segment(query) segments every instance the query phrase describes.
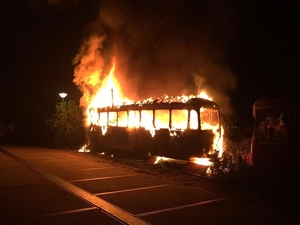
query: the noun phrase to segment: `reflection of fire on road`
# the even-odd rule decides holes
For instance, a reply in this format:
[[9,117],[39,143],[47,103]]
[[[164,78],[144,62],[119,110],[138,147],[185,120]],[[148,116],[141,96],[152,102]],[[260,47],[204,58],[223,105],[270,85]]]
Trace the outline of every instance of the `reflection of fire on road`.
[[[208,166],[211,164],[210,159],[205,156],[211,154],[217,151],[220,157],[222,154],[222,141],[223,131],[220,125],[218,109],[205,92],[201,92],[196,96],[188,96],[184,95],[176,97],[170,97],[166,95],[159,99],[153,99],[151,98],[140,101],[133,101],[125,98],[122,94],[121,87],[114,75],[115,65],[115,60],[109,73],[101,83],[98,91],[94,91],[95,95],[90,97],[86,111],[86,126],[90,128],[90,132],[97,131],[104,137],[114,134],[113,147],[110,145],[109,147],[120,149],[122,144],[118,144],[115,142],[122,142],[123,136],[119,136],[115,134],[117,132],[122,133],[121,129],[125,129],[127,133],[133,132],[141,128],[147,131],[154,138],[166,130],[172,143],[178,140],[172,147],[181,145],[180,149],[184,149],[183,145],[190,146],[184,143],[183,137],[190,131],[195,131],[200,130],[212,132],[213,139],[211,146],[207,147],[202,143],[210,141],[203,140],[200,142],[195,141],[196,136],[193,138],[187,138],[190,142],[194,142],[193,148],[201,148],[201,154],[197,154],[190,150],[191,153],[189,161],[193,163]],[[196,105],[196,100],[202,98],[205,104],[199,106],[199,110],[193,109],[187,104]],[[171,159],[163,155],[157,158],[158,161],[167,160]],[[187,154],[178,153],[176,157],[182,157]],[[126,142],[123,147],[127,148],[131,144]],[[84,146],[80,151],[84,151],[88,147]],[[164,153],[173,158],[172,153]],[[205,134],[209,140],[208,133],[203,134],[202,140]],[[156,152],[164,154],[161,150]]]

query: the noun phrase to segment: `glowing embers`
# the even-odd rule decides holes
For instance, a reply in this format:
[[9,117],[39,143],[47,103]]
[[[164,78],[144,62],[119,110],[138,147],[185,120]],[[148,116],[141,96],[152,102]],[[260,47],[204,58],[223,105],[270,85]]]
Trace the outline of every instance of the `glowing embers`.
[[167,157],[157,156],[156,155],[156,159],[153,164],[158,164],[158,163],[163,161],[167,161],[168,158]]
[[82,145],[82,148],[79,149],[78,152],[87,153],[91,152],[90,151],[87,147],[86,143],[83,147]]
[[213,162],[210,161],[210,158],[204,157],[206,158],[192,157],[188,160],[183,160],[171,158],[160,156],[149,156],[147,162],[148,164],[153,165],[161,165],[176,169],[184,172],[190,174],[204,176],[209,176],[211,172],[211,166],[213,166]]
[[210,160],[212,159],[208,158],[204,158],[192,157],[189,159],[190,162],[196,164],[205,166],[209,166],[213,164],[212,163]]
[[160,164],[165,162],[178,164],[185,165],[189,162],[187,160],[183,160],[177,159],[161,156],[149,156],[147,160],[148,165],[149,164],[151,164],[155,165]]

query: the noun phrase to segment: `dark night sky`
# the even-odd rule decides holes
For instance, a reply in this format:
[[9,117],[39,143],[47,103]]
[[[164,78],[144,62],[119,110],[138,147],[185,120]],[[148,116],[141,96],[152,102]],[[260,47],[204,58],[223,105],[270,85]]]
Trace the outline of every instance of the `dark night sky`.
[[[1,62],[0,99],[2,112],[10,112],[9,115],[24,113],[24,118],[32,118],[41,117],[41,120],[53,114],[55,103],[61,100],[57,94],[63,90],[69,94],[67,99],[79,102],[81,93],[73,81],[75,68],[89,67],[91,71],[99,67],[99,63],[103,61],[102,70],[109,68],[111,57],[117,54],[122,78],[131,85],[126,89],[134,89],[132,96],[141,98],[163,93],[173,95],[183,93],[191,93],[202,87],[216,93],[215,100],[222,106],[225,114],[232,113],[232,117],[241,120],[234,123],[239,123],[250,116],[253,104],[259,97],[285,95],[300,97],[297,77],[299,73],[298,40],[299,15],[296,1],[262,3],[256,4],[257,1],[198,1],[194,0],[150,1],[92,0],[88,1],[78,0],[30,0],[26,1],[2,1],[0,10],[1,38]],[[79,64],[73,65],[73,61],[85,39],[92,35],[105,35],[106,39],[102,43],[101,55],[89,64]],[[84,54],[78,54],[82,59]]]

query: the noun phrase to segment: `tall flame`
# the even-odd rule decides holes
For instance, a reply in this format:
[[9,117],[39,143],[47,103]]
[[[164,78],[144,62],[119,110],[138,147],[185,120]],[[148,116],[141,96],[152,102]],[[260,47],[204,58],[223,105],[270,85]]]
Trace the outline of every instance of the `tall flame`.
[[91,109],[97,109],[97,108],[110,106],[119,105],[126,101],[130,101],[125,99],[121,93],[121,89],[120,85],[114,75],[115,69],[115,59],[113,59],[112,64],[113,62],[112,68],[111,68],[109,73],[106,77],[102,82],[102,84],[100,88],[89,104],[86,111],[87,119],[86,125],[90,125],[91,123],[96,124],[99,118],[97,112]]
[[123,98],[120,90],[120,86],[117,80],[114,76],[115,66],[115,61],[113,61],[113,64],[111,69],[107,77],[103,80],[102,85],[97,93],[94,98],[89,105],[89,108],[94,108],[110,106],[111,105],[116,104],[116,105],[122,102]]
[[[143,127],[147,130],[154,136],[155,134],[155,129],[166,128],[170,130],[170,135],[176,135],[175,130],[184,130],[188,128],[186,123],[188,115],[188,110],[172,110],[172,127],[169,128],[169,110],[160,110],[155,116],[155,121],[153,121],[153,110],[142,110],[141,112],[137,111],[131,111],[127,114],[121,115],[123,114],[118,115],[118,126],[122,126],[130,128],[134,128]],[[87,126],[93,124],[103,127],[102,132],[106,132],[108,120],[106,113],[98,113],[96,109],[98,108],[122,105],[128,103],[132,103],[133,101],[125,99],[121,91],[121,86],[115,76],[115,70],[116,64],[114,58],[113,63],[108,75],[104,79],[100,88],[96,94],[91,100],[86,111],[87,119]],[[205,115],[211,115],[210,109],[200,108],[201,125],[201,129],[206,130],[211,130],[215,135],[213,146],[213,149],[217,149],[221,157],[223,149],[222,143],[223,141],[223,128],[220,129],[218,120],[212,121],[211,117]],[[212,101],[205,91],[201,91],[197,96],[185,96],[185,95],[175,98],[176,101],[186,102],[188,100],[195,97],[207,99]],[[196,110],[192,110],[190,116],[190,129],[198,129],[198,118]],[[161,101],[171,101],[175,99],[165,95]],[[201,164],[204,161],[193,158],[193,162]],[[149,102],[153,101],[151,98],[144,101]],[[206,159],[205,164],[209,163]]]

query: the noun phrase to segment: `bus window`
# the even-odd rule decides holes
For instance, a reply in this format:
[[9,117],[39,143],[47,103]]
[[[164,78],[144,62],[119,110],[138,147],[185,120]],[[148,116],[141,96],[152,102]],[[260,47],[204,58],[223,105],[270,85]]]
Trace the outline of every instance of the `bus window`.
[[121,127],[127,127],[127,121],[128,123],[127,116],[127,111],[119,111],[118,114],[118,126]]
[[169,119],[170,115],[169,110],[162,110],[158,109],[160,110],[155,110],[155,119],[154,124],[155,122],[155,128],[169,128]]
[[102,126],[106,126],[107,124],[108,119],[107,114],[106,112],[101,112],[100,115],[99,120],[99,124],[97,125]]
[[212,129],[214,127],[218,127],[219,125],[219,117],[218,110],[214,109],[206,108],[201,107],[203,108],[200,108],[200,113],[201,129],[203,130]]
[[195,110],[191,110],[190,113],[190,129],[194,129],[197,130],[198,128],[198,115],[196,111]]
[[141,127],[145,127],[148,131],[148,129],[153,129],[153,111],[151,110],[142,110],[141,113]]
[[288,139],[288,127],[290,126],[291,120],[291,115],[288,111],[287,109],[264,109],[262,110],[257,110],[256,113],[256,138],[259,139],[266,140],[270,140],[283,141]]
[[134,128],[132,127],[138,128],[140,124],[140,112],[137,110],[130,110],[129,112],[129,116],[128,127]]
[[187,128],[188,120],[188,110],[184,109],[179,109],[177,110],[172,110],[171,113],[172,129],[185,129]]
[[88,110],[90,111],[90,120],[91,124],[99,125],[100,121],[99,120],[99,115],[100,114],[96,113],[97,112],[93,109]]
[[108,115],[108,125],[111,126],[117,126],[117,112],[109,112]]

